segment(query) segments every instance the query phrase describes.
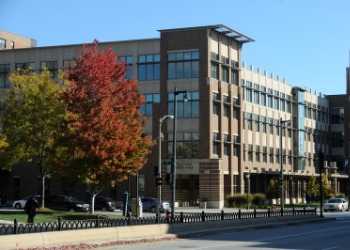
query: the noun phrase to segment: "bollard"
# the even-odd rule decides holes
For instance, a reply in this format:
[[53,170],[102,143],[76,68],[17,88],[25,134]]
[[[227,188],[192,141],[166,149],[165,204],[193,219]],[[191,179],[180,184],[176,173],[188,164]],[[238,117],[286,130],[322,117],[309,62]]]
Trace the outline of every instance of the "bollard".
[[268,217],[271,217],[271,212],[270,208],[268,208],[268,212],[266,213],[268,213]]
[[14,229],[13,234],[17,234],[17,229],[18,231],[17,227],[18,229],[18,224],[17,219],[14,219]]
[[241,219],[241,209],[239,209],[238,214],[238,218]]
[[59,216],[58,219],[58,231],[61,231],[61,226],[62,228],[61,221],[61,216]]
[[255,207],[254,210],[254,218],[257,218],[257,212]]
[[99,222],[99,218],[100,220],[99,215],[96,216],[95,228],[99,228],[100,227]]
[[180,217],[180,222],[183,223],[184,222],[183,213],[181,210]]
[[205,214],[203,210],[202,213],[202,221],[205,221]]
[[224,220],[224,211],[222,209],[221,214],[221,220]]

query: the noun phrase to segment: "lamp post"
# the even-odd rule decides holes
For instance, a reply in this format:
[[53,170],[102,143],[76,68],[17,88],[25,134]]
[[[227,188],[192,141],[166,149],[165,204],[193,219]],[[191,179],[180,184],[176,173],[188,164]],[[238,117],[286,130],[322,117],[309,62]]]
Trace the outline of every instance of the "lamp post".
[[281,203],[281,209],[283,214],[284,206],[284,195],[283,178],[284,180],[283,171],[283,147],[282,138],[283,128],[285,128],[285,123],[290,122],[290,120],[282,120],[282,118],[280,118],[280,151],[281,149],[280,156],[280,185],[281,191],[280,195]]
[[318,155],[319,173],[319,177],[320,195],[320,217],[324,217],[323,214],[323,185],[322,172],[324,168],[324,155],[321,149],[320,148]]
[[171,212],[171,216],[174,217],[175,209],[175,204],[176,184],[176,144],[177,116],[177,95],[181,94],[185,94],[183,98],[184,98],[184,102],[187,102],[188,100],[187,94],[188,92],[187,90],[181,91],[177,91],[177,89],[175,86],[174,91],[174,110],[173,129],[173,150],[172,169],[172,197]]
[[246,174],[247,184],[247,210],[249,210],[249,200],[250,186],[250,171]]
[[173,119],[174,119],[174,116],[172,115],[166,115],[159,119],[159,134],[158,149],[159,153],[158,162],[158,174],[157,179],[158,203],[159,201],[157,208],[157,215],[158,222],[159,224],[159,220],[161,211],[161,177],[162,179],[161,172],[161,165],[162,167],[161,158],[161,148],[162,134],[161,129],[162,123],[166,118]]

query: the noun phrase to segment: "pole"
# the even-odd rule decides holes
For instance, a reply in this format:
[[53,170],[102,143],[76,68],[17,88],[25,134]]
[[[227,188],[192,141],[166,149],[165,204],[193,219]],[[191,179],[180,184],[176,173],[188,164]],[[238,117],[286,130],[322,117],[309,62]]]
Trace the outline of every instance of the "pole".
[[158,166],[157,185],[158,197],[157,216],[157,220],[159,224],[160,215],[161,211],[161,183],[162,175],[161,168],[162,164],[161,159],[161,147],[162,135],[161,128],[163,120],[164,120],[167,118],[173,119],[175,117],[171,115],[167,115],[159,119],[159,131],[158,150],[159,154],[158,161]]
[[176,197],[175,199],[176,191],[176,167],[177,163],[176,154],[176,142],[177,122],[177,95],[183,93],[181,94],[185,94],[184,97],[184,102],[188,102],[187,90],[181,91],[177,91],[177,89],[175,86],[174,91],[174,111],[173,130],[173,149],[172,168],[172,197],[171,212],[171,216],[174,217],[175,211],[175,203]]
[[280,151],[281,149],[280,156],[280,180],[281,192],[280,196],[281,202],[281,209],[283,212],[284,208],[284,195],[283,178],[284,180],[283,171],[283,150],[282,133],[282,127],[284,123],[284,122],[281,117],[280,120]]
[[173,153],[172,176],[172,197],[171,212],[171,216],[174,217],[175,211],[175,206],[176,182],[176,143],[177,117],[177,89],[175,86],[174,91],[174,111],[173,130]]

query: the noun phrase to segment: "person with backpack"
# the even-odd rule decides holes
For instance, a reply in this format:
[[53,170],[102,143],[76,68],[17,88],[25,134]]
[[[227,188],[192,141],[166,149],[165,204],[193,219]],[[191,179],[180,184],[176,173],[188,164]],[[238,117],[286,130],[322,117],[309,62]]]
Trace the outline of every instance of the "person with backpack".
[[36,209],[38,206],[38,200],[37,202],[34,196],[29,199],[28,200],[25,205],[25,211],[28,216],[27,222],[30,223],[34,223],[34,218],[36,215]]

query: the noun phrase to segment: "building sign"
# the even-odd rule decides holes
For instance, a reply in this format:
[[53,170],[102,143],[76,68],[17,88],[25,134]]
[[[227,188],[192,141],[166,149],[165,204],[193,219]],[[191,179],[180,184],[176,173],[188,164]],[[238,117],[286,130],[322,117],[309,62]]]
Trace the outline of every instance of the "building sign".
[[176,171],[177,174],[199,174],[199,164],[198,162],[194,162],[182,161],[178,160],[177,162]]

